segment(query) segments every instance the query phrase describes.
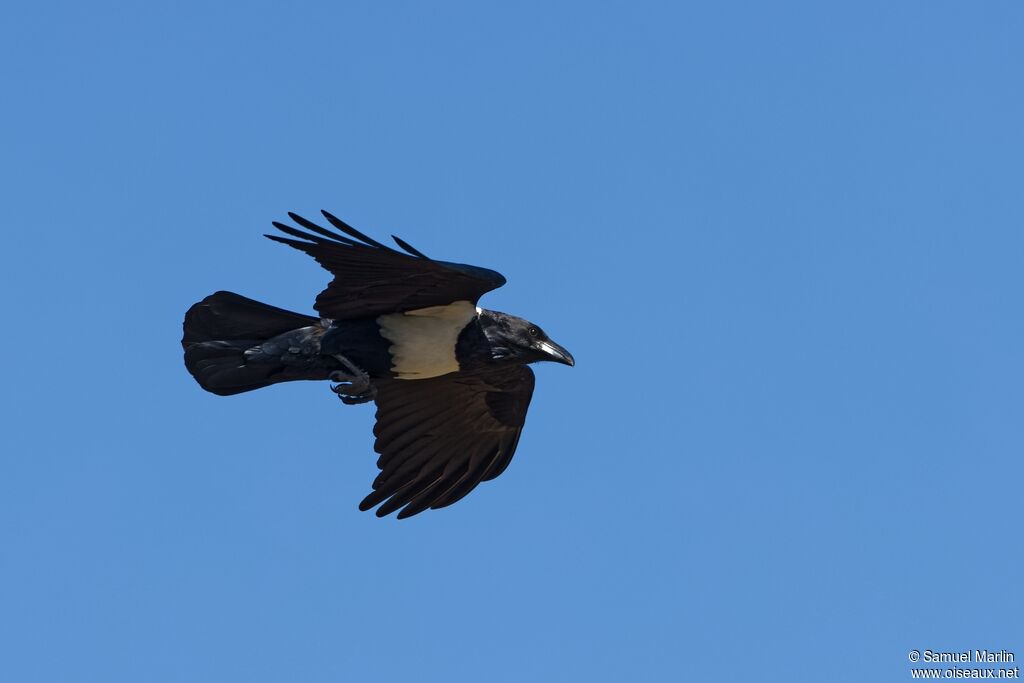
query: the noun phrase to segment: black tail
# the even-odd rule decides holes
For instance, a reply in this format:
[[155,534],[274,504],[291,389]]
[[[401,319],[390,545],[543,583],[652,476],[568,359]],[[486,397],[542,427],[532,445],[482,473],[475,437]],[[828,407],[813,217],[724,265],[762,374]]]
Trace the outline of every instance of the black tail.
[[[186,368],[203,388],[218,395],[231,395],[249,391],[280,382],[301,379],[327,379],[330,372],[318,363],[316,353],[310,354],[310,344],[314,344],[317,352],[323,329],[318,318],[298,314],[252,300],[230,292],[219,291],[194,304],[186,313],[183,324],[184,334],[182,341]],[[286,339],[284,344],[263,344],[287,332],[296,332],[295,339]],[[293,343],[302,345],[304,352],[299,358],[286,351]]]

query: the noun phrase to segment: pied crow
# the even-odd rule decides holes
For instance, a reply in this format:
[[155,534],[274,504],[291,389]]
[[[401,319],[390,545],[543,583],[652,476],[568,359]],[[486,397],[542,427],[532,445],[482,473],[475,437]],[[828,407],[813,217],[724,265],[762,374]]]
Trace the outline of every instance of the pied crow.
[[331,380],[331,389],[347,404],[376,402],[375,444],[380,472],[359,507],[363,511],[376,507],[379,518],[399,510],[398,519],[450,505],[504,471],[516,450],[534,387],[534,374],[527,364],[547,360],[574,366],[572,354],[549,338],[541,328],[525,319],[476,306],[481,295],[505,284],[505,278],[494,270],[431,259],[396,236],[392,236],[402,252],[373,240],[324,210],[323,215],[335,230],[327,229],[293,213],[288,214],[299,227],[272,222],[284,235],[265,236],[308,253],[334,276],[314,302],[317,317],[294,313],[221,290],[193,305],[184,316],[184,365],[203,389],[219,395],[233,395],[289,380]]

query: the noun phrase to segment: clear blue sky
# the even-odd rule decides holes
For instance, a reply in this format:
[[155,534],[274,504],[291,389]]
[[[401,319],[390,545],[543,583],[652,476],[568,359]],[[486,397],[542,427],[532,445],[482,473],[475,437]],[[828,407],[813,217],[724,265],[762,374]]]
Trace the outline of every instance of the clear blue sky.
[[[3,681],[334,681],[909,680],[909,649],[1007,648],[1024,658],[1021,515],[1024,444],[1024,87],[1024,9],[1019,2],[755,3],[21,3],[7,8],[0,34],[4,97],[2,133],[4,368],[0,446],[0,676]],[[190,303],[223,288],[306,313],[328,277],[312,260],[260,236],[289,210],[310,214],[326,207],[375,237],[396,233],[432,256],[497,268],[510,282],[482,304],[531,317],[575,354],[577,367],[542,365],[526,431],[510,469],[453,507],[401,522],[356,511],[374,475],[371,407],[343,407],[324,385],[304,382],[225,399],[201,392],[181,365],[181,316]]]

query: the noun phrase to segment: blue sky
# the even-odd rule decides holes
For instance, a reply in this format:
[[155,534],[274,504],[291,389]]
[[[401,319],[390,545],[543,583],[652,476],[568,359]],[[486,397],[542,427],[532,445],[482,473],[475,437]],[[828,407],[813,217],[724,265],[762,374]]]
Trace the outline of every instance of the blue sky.
[[[6,350],[0,468],[0,678],[11,681],[672,680],[909,680],[908,650],[1002,648],[1023,654],[1020,509],[1024,446],[1022,338],[1024,8],[1013,2],[791,3],[175,3],[40,3],[8,8],[0,33],[5,246],[0,255]],[[310,259],[260,237],[289,210],[311,214],[324,207],[378,238],[395,232],[431,256],[497,268],[510,282],[482,304],[530,317],[575,354],[577,367],[542,365],[526,431],[510,469],[453,507],[399,523],[356,511],[373,477],[372,407],[343,407],[324,386],[303,382],[224,399],[201,392],[182,367],[179,340],[184,309],[221,288],[306,313],[329,276]]]

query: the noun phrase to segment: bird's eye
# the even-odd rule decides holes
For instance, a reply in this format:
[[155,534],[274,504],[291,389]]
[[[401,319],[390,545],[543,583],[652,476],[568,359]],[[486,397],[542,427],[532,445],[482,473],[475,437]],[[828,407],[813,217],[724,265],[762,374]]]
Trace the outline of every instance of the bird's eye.
[[540,333],[538,328],[536,327],[531,327],[528,329],[528,333],[533,337],[538,337]]

